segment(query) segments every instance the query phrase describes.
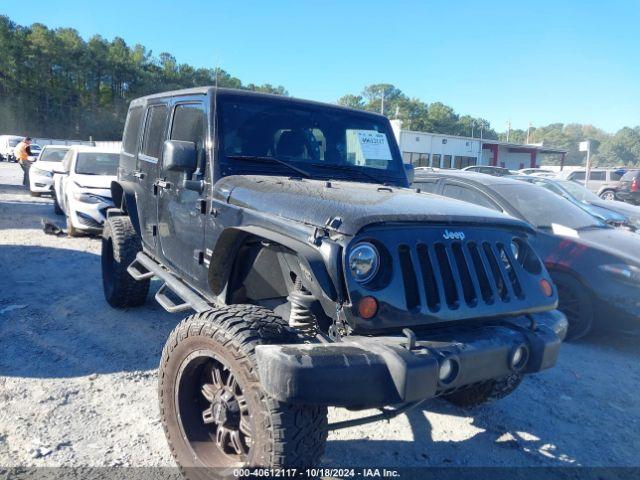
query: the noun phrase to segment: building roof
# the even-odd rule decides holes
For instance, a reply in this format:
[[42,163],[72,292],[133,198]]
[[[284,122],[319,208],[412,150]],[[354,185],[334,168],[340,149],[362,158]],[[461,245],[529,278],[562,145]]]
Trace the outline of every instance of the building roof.
[[509,148],[520,149],[534,150],[540,153],[559,154],[567,153],[567,150],[535,144],[521,144],[490,139],[483,139],[475,137],[471,137],[445,134],[418,131],[403,129],[401,128],[401,132],[420,135],[428,135],[445,138],[454,138],[464,140],[480,142],[484,149],[484,145],[497,145]]

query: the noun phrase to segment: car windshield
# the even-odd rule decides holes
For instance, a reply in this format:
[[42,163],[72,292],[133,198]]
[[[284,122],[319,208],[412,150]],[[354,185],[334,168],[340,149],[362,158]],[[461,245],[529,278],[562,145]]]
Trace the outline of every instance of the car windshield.
[[116,175],[119,162],[119,154],[115,153],[89,152],[79,152],[76,163],[75,173],[79,174],[94,175]]
[[509,202],[513,208],[519,212],[526,221],[539,228],[550,228],[553,223],[577,230],[583,229],[604,227],[604,224],[577,206],[556,194],[544,188],[523,182],[522,184],[494,184],[491,188]]
[[16,147],[21,140],[17,139],[12,139],[8,141],[9,146],[12,147]]
[[386,119],[350,111],[309,104],[291,105],[267,99],[226,99],[220,101],[219,108],[218,136],[221,141],[221,166],[223,175],[250,173],[291,175],[292,169],[272,159],[277,159],[301,170],[313,177],[355,179],[359,181],[395,182],[405,185],[406,181],[402,160],[393,140],[393,134]]
[[43,151],[39,159],[40,162],[61,162],[68,150],[67,148],[47,148],[43,150]]
[[575,182],[571,181],[558,181],[561,187],[565,189],[569,194],[579,201],[594,202],[599,202],[601,199],[596,195],[592,192],[583,186]]

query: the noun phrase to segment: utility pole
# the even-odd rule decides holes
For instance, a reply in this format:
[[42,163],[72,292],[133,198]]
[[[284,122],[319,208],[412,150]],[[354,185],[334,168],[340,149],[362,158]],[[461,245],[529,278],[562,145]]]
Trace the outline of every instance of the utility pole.
[[530,134],[531,122],[529,122],[528,125],[526,140],[526,144],[529,144],[530,142]]
[[474,138],[474,131],[475,123],[473,120],[471,123],[471,138]]
[[508,120],[507,125],[508,126],[507,135],[506,141],[509,142],[511,126],[511,120]]
[[384,115],[384,106],[385,94],[383,89],[381,99],[381,109],[380,113],[383,115]]

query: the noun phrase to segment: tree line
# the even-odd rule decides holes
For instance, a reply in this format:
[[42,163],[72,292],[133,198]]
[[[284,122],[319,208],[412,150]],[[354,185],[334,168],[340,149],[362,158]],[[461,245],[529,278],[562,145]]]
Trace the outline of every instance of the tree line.
[[[608,166],[640,166],[640,126],[622,128],[613,135],[591,125],[554,123],[539,127],[531,127],[527,130],[519,129],[497,132],[487,120],[466,115],[459,115],[450,107],[440,102],[426,103],[416,98],[410,98],[394,85],[388,84],[374,84],[364,88],[360,94],[347,94],[339,99],[338,104],[375,112],[381,112],[389,117],[401,119],[403,128],[412,130],[506,141],[514,143],[533,143],[567,150],[565,165],[580,165],[585,162],[586,154],[578,150],[578,143],[590,139],[592,159],[595,165]],[[549,157],[542,161],[557,162],[557,158]]]
[[0,16],[0,132],[45,137],[77,139],[87,139],[91,136],[97,140],[120,139],[129,102],[134,98],[161,91],[215,84],[225,87],[255,90],[279,94],[288,94],[282,86],[245,84],[222,69],[195,68],[189,65],[178,63],[172,55],[164,52],[156,56],[142,45],[129,46],[122,38],[117,37],[110,41],[96,34],[86,42],[75,29],[67,28],[50,29],[39,23],[26,27],[18,25],[5,16]]
[[[169,53],[164,52],[157,55],[140,44],[130,46],[120,37],[109,40],[97,35],[85,41],[74,28],[50,29],[39,22],[28,27],[18,25],[5,16],[0,16],[0,133],[28,134],[32,136],[77,139],[120,139],[129,102],[136,97],[168,90],[215,84],[224,87],[247,89],[283,95],[289,95],[284,86],[246,84],[223,69],[196,68],[178,61]],[[484,119],[456,113],[454,109],[440,102],[427,103],[417,98],[410,98],[393,84],[376,84],[365,87],[360,94],[348,94],[337,100],[338,104],[371,111],[382,112],[389,117],[402,119],[404,128],[413,130],[490,139],[505,140],[516,143],[531,142],[568,150],[566,163],[578,165],[584,162],[584,152],[578,152],[578,142],[588,139],[592,141],[592,152],[595,163],[602,165],[640,165],[640,127],[624,127],[613,135],[591,125],[553,123],[546,126],[498,132]]]

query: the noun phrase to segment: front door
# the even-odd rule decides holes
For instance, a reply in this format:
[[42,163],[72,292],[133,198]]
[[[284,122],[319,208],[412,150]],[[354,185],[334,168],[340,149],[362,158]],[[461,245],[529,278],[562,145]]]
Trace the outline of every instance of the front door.
[[[166,263],[170,264],[185,275],[197,281],[202,269],[204,237],[204,221],[201,202],[202,194],[196,191],[185,188],[185,180],[192,180],[193,172],[166,171],[161,164],[158,178],[158,235],[161,255]],[[198,154],[198,172],[206,172],[205,166],[207,162],[205,144],[207,121],[206,107],[202,100],[187,100],[176,102],[172,110],[168,139],[195,142]]]

